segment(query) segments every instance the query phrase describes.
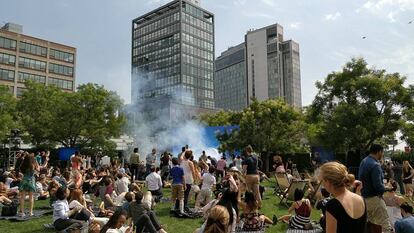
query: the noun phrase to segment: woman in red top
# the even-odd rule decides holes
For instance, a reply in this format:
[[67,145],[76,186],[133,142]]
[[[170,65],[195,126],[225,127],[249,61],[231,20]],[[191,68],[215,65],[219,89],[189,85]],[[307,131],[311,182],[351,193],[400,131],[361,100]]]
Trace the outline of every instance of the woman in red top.
[[[295,200],[289,210],[288,209],[289,215],[286,215],[279,218],[278,221],[280,221],[280,220],[289,224],[289,228],[298,229],[310,229],[311,227],[310,220],[311,210],[312,208],[309,199],[304,199],[304,191],[299,189],[296,189],[294,195],[294,200]],[[291,215],[292,211],[295,211],[295,215]]]

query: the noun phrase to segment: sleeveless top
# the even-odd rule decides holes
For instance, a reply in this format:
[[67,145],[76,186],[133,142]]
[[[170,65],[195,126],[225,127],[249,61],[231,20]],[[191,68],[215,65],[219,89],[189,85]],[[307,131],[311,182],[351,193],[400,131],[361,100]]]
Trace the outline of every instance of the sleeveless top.
[[412,179],[407,178],[411,175],[411,171],[410,169],[407,173],[404,169],[403,172],[403,183],[407,184],[411,184],[412,183]]
[[193,184],[194,181],[192,172],[189,164],[191,161],[186,160],[182,160],[180,166],[183,168],[185,181],[186,184]]
[[307,202],[309,201],[305,200],[301,202],[303,203],[298,207],[300,208],[295,209],[296,216],[297,215],[305,217],[310,217],[311,211],[308,205],[307,206]]
[[350,233],[348,232],[357,233],[364,233],[365,231],[367,219],[366,205],[365,203],[365,208],[364,213],[360,218],[356,219],[353,218],[349,216],[344,208],[340,202],[336,199],[332,199],[327,203],[326,210],[336,219],[337,223],[337,233]]

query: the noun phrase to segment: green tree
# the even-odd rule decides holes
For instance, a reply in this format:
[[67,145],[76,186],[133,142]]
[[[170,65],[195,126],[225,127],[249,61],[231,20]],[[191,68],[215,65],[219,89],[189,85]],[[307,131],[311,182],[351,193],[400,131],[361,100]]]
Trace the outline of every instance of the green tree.
[[17,127],[16,118],[16,100],[10,92],[9,88],[5,86],[1,85],[0,86],[0,143],[6,139],[12,128]]
[[227,150],[229,151],[241,149],[248,145],[252,145],[255,150],[260,153],[265,152],[277,152],[290,153],[304,150],[302,140],[304,137],[303,131],[304,125],[302,114],[282,100],[268,100],[261,102],[254,99],[250,106],[239,112],[221,112],[203,119],[211,125],[238,125],[239,129],[231,132],[218,135],[218,139],[221,143],[220,150],[223,151]]
[[124,117],[120,112],[123,103],[115,93],[105,90],[103,87],[96,84],[87,84],[81,85],[77,88],[77,92],[71,93],[64,92],[54,87],[41,85],[32,83],[25,84],[29,88],[23,95],[19,103],[19,107],[25,128],[30,135],[32,143],[39,145],[45,144],[51,146],[51,145],[60,144],[66,147],[76,147],[93,149],[114,148],[114,143],[109,140],[112,137],[118,137],[125,121]]
[[366,62],[361,58],[359,59],[353,59],[345,65],[341,71],[332,73],[328,75],[324,82],[316,82],[318,92],[312,104],[306,110],[307,122],[309,123],[307,134],[311,144],[325,146],[336,151],[349,151],[353,150],[362,153],[367,150],[372,143],[385,137],[393,136],[397,130],[399,130],[403,123],[402,118],[403,112],[413,106],[412,93],[409,88],[404,87],[405,78],[397,73],[390,74],[383,70],[369,68]]

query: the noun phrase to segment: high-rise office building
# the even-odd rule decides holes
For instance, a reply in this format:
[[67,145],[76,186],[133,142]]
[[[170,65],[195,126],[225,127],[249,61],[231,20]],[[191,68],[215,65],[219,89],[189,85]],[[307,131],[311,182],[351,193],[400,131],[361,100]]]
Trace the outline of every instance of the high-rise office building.
[[54,85],[65,91],[71,92],[75,90],[75,68],[76,48],[25,35],[23,33],[23,26],[12,23],[8,23],[0,29],[0,84],[5,85],[10,87],[10,91],[17,97],[21,96],[25,89],[25,84],[26,80],[30,80],[47,85]]
[[[215,87],[225,86],[222,88],[216,88],[216,102],[218,108],[233,110],[238,110],[249,105],[252,97],[258,100],[263,100],[281,98],[293,106],[299,108],[301,107],[300,61],[299,58],[299,44],[291,40],[283,41],[283,27],[277,23],[260,29],[248,31],[245,37],[245,42],[224,52],[217,58],[215,74]],[[234,63],[235,48],[240,48],[236,51],[244,51],[243,62]],[[239,92],[243,95],[236,96],[229,93]],[[221,63],[228,64],[223,70]],[[243,98],[238,101],[234,98]],[[244,107],[239,104],[244,102]],[[223,76],[223,72],[229,73]],[[239,81],[244,78],[244,82]]]
[[230,48],[222,53],[217,59],[216,57],[215,66],[215,104],[217,108],[228,110],[241,110],[247,106],[247,84],[246,73],[245,50],[245,44],[242,43],[238,45]]
[[200,7],[197,0],[175,0],[133,20],[132,25],[132,103],[139,107],[140,111],[150,115],[161,115],[168,116],[172,120],[181,120],[185,118],[192,118],[202,112],[208,112],[214,110],[214,85],[213,81],[214,69],[214,15]]

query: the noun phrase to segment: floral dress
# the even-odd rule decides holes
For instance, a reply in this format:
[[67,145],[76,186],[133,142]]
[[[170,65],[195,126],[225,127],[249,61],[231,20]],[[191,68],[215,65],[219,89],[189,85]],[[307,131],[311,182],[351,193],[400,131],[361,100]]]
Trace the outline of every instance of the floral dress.
[[25,173],[23,178],[21,182],[19,187],[19,191],[34,192],[36,192],[37,191],[36,186],[36,182],[34,174],[34,171],[30,171]]

